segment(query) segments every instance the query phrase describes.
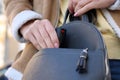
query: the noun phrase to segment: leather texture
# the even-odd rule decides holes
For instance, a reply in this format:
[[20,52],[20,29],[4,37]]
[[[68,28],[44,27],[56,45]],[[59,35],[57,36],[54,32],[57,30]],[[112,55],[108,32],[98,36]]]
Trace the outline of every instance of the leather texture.
[[[62,48],[54,49],[56,48],[44,49],[35,54],[31,60],[28,64],[24,74],[23,76],[23,80],[111,80],[108,63],[107,58],[107,54],[105,45],[102,37],[100,33],[93,24],[87,22],[81,21],[72,21],[72,22],[65,24],[61,27],[56,30],[58,34],[58,38],[61,30],[61,29],[65,29],[66,31],[65,39],[64,40],[64,44]],[[77,65],[77,63],[80,57],[81,53],[82,50],[88,48],[88,54],[87,67],[87,72],[83,73],[79,73],[76,71]]]

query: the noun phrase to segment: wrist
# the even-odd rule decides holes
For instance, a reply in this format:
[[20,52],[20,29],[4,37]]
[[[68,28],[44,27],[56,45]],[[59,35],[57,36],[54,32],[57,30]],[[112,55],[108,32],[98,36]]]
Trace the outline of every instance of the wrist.
[[25,23],[19,30],[19,34],[22,38],[24,34],[24,32],[28,29],[29,29],[30,26],[36,19],[32,20],[31,20]]
[[18,41],[22,43],[27,41],[22,37],[20,30],[20,29],[23,25],[29,21],[36,19],[40,19],[38,20],[42,19],[42,15],[38,13],[37,13],[34,11],[29,10],[25,10],[21,12],[16,15],[13,20],[11,25],[12,27],[12,31],[13,37]]

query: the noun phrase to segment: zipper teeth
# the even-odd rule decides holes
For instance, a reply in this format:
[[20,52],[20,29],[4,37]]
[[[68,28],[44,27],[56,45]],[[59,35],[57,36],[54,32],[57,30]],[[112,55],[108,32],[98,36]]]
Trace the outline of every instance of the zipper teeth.
[[59,10],[60,12],[60,0],[57,0],[57,5],[58,3],[57,10],[56,9],[57,13],[55,24],[55,29],[57,27],[58,23],[59,19],[58,21],[60,13]]
[[104,44],[102,45],[104,48],[104,52],[107,54],[104,54],[105,58],[104,56],[105,60],[105,64],[106,72],[105,74],[106,74],[105,80],[108,80],[110,78],[106,76],[109,76],[109,69],[108,62],[107,57],[108,59],[108,54],[106,48],[106,46],[101,34],[100,33],[97,29],[98,28],[94,27],[95,31],[100,34],[97,35],[99,35],[98,38],[99,36],[101,40],[100,41]]

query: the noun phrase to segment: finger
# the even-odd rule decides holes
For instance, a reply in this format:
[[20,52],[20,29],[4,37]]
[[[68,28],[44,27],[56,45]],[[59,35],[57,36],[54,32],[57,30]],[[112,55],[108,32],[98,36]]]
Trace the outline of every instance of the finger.
[[74,13],[75,6],[77,5],[78,1],[79,0],[69,0],[68,7],[68,8],[70,12],[70,13]]
[[69,0],[68,7],[68,8],[70,12],[70,13],[74,13],[74,9],[72,4],[72,0]]
[[78,16],[83,14],[92,9],[93,9],[93,5],[94,6],[91,2],[90,4],[87,4],[87,5],[83,7],[78,10],[76,11],[78,12],[75,12],[74,16]]
[[37,43],[38,43],[40,47],[45,48],[47,47],[44,40],[41,35],[43,34],[40,34],[39,30],[37,29],[39,29],[38,26],[39,25],[34,26],[37,27],[32,29],[33,30],[32,33],[37,41]]
[[34,37],[33,35],[32,35],[29,40],[30,40],[30,41],[34,46],[37,50],[40,50],[40,46],[37,42],[37,41]]
[[52,42],[50,37],[45,29],[45,26],[41,27],[39,29],[40,34],[43,34],[41,35],[44,40],[44,41],[46,44],[47,48],[54,48],[54,46]]
[[[53,43],[55,48],[58,48],[59,46],[59,41],[57,35],[57,34],[54,28],[50,22],[47,23],[49,24],[45,24],[45,28],[49,35],[52,41],[52,43]],[[49,27],[50,26],[52,27]]]
[[80,9],[85,6],[91,2],[91,0],[81,0],[81,2],[80,0],[76,6],[74,11],[76,12]]

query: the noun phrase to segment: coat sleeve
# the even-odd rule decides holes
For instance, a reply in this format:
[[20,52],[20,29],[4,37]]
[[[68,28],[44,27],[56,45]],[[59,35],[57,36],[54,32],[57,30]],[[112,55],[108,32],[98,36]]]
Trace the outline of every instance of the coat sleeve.
[[19,13],[24,10],[32,10],[32,3],[31,5],[32,1],[28,0],[4,0],[3,3],[4,3],[4,7],[6,15],[8,19],[9,23],[12,23],[13,18]]
[[23,37],[19,32],[19,30],[22,26],[23,25],[27,22],[34,19],[41,19],[42,17],[42,16],[33,10],[33,6],[32,3],[33,5],[33,0],[4,0],[4,8],[7,18],[8,23],[9,23],[12,28],[12,30],[11,28],[13,36],[17,41],[22,42],[26,42],[24,38]]

